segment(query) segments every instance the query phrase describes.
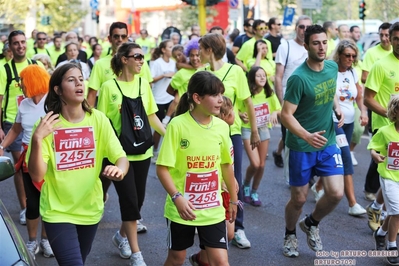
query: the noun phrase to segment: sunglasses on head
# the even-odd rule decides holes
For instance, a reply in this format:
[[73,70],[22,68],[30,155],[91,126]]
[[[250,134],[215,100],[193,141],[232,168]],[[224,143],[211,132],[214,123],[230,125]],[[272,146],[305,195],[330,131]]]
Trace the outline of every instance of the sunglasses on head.
[[117,34],[115,34],[111,37],[113,37],[113,39],[120,39],[118,38],[126,39],[127,37],[127,35],[125,34],[121,35]]
[[345,54],[343,55],[347,58],[351,58],[352,57],[354,59],[358,58],[357,57],[357,55],[349,54]]
[[298,28],[303,30],[307,28],[308,27],[310,26],[300,25],[298,25]]
[[144,60],[144,55],[139,53],[134,53],[136,54],[125,56],[128,58],[132,58],[136,61],[139,61]]
[[266,30],[269,28],[266,26],[262,27],[255,28],[258,30]]

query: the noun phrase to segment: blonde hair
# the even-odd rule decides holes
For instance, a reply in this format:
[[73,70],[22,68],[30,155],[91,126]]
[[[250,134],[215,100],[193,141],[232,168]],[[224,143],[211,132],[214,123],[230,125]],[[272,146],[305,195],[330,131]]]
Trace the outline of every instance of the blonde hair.
[[51,59],[47,54],[35,54],[32,59],[44,63],[45,60],[47,63],[47,69],[46,69],[49,74],[52,75],[53,71],[54,73],[54,68],[52,64]]
[[220,109],[220,113],[218,117],[221,118],[222,115],[228,115],[230,113],[233,108],[233,104],[230,98],[227,97],[223,95],[223,101],[222,105]]
[[392,122],[397,122],[397,115],[399,107],[399,95],[395,95],[393,96],[392,96],[388,104],[387,111],[387,115],[388,119]]
[[339,60],[339,56],[343,53],[346,48],[350,48],[354,50],[356,54],[356,58],[354,59],[353,64],[355,67],[358,63],[359,57],[360,56],[358,48],[355,42],[349,39],[345,39],[341,40],[334,51],[332,55],[332,60],[336,62],[338,65]]

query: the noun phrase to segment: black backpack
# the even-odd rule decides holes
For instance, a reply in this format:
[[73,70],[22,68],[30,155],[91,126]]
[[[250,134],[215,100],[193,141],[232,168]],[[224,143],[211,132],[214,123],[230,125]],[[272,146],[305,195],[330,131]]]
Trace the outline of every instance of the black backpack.
[[[7,76],[7,80],[5,90],[5,102],[3,111],[3,115],[6,120],[7,116],[6,111],[7,110],[9,99],[9,88],[11,84],[12,81],[15,80],[18,84],[20,80],[20,78],[17,71],[14,59],[12,59],[11,64],[14,75],[14,78],[12,76],[11,69],[9,64],[5,64],[4,66],[6,71]],[[27,59],[29,65],[32,64],[37,64],[36,60],[31,60]]]
[[141,78],[139,78],[139,96],[135,99],[125,96],[122,92],[116,80],[114,80],[122,96],[121,115],[121,132],[119,136],[119,139],[122,146],[127,155],[138,155],[143,154],[153,145],[153,141],[151,129],[147,115],[145,111],[141,97]]

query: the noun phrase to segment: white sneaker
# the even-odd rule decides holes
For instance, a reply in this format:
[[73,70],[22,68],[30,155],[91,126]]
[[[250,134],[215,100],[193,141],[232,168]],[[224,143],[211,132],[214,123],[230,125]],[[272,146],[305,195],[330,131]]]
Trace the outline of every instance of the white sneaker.
[[42,239],[40,242],[40,248],[42,251],[43,256],[47,258],[54,257],[54,255],[51,247],[49,243],[48,239]]
[[299,256],[298,247],[298,241],[296,235],[292,234],[291,235],[287,235],[284,237],[284,241],[283,252],[284,256],[289,257],[297,257]]
[[234,237],[232,241],[232,244],[242,249],[246,249],[251,247],[251,244],[247,238],[244,231],[245,230],[239,229],[234,233]]
[[130,258],[132,254],[130,246],[127,238],[125,236],[125,238],[120,235],[119,231],[118,230],[112,238],[112,241],[115,246],[119,249],[119,253],[120,257],[126,259]]
[[353,166],[357,166],[358,165],[358,161],[356,159],[354,155],[355,152],[350,152]]
[[147,266],[146,263],[145,263],[142,255],[141,252],[135,252],[137,253],[133,253],[130,258],[130,264],[128,265],[133,266]]
[[349,208],[348,214],[354,216],[359,216],[365,214],[366,214],[367,211],[359,204],[357,202],[354,206],[350,207]]
[[20,211],[19,220],[21,225],[26,225],[26,208]]
[[316,203],[324,194],[324,189],[317,191],[316,188],[316,184],[317,182],[313,184],[311,188],[312,192],[313,192]]
[[36,240],[34,241],[28,241],[26,244],[26,246],[28,250],[32,256],[33,259],[35,259],[35,255],[39,252],[39,246]]
[[147,232],[147,227],[140,222],[140,220],[137,220],[137,233],[143,233]]

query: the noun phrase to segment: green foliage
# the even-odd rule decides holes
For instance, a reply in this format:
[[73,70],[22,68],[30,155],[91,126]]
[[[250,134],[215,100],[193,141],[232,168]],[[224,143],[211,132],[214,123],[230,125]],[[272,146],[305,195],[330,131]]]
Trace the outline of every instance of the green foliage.
[[[37,11],[36,20],[37,24],[36,28],[40,31],[44,31],[48,33],[51,33],[62,30],[68,31],[78,26],[81,21],[89,11],[87,7],[87,9],[82,8],[81,0],[34,0],[36,1],[28,0],[18,0],[17,6],[15,0],[0,0],[0,14],[5,14],[6,23],[13,24],[14,28],[23,29],[25,28],[25,19],[27,16],[32,4],[36,5]],[[51,16],[50,25],[41,25],[41,20],[43,16]]]

